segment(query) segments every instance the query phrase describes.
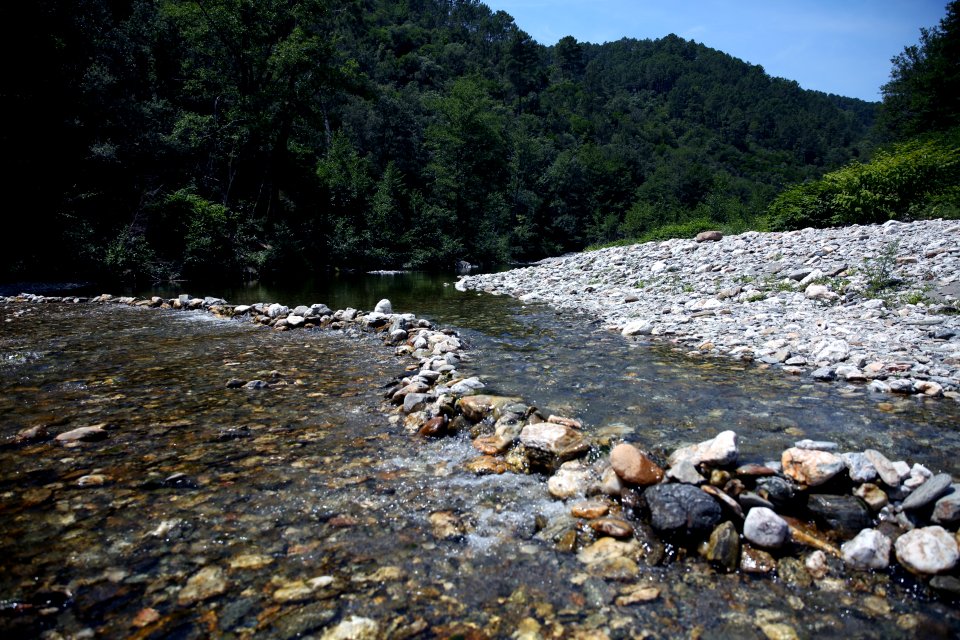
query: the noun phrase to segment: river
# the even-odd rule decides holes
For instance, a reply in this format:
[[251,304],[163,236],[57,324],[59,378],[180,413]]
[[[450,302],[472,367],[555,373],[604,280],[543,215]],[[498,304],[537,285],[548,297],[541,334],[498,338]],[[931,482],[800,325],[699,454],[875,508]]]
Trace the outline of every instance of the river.
[[[677,554],[626,582],[589,575],[574,554],[559,551],[538,529],[563,517],[568,507],[550,498],[539,475],[473,476],[461,466],[476,454],[466,436],[426,442],[390,424],[379,393],[406,365],[374,339],[345,337],[335,332],[276,332],[199,313],[69,305],[1,305],[0,417],[4,442],[23,428],[47,424],[54,431],[104,424],[106,438],[71,448],[50,441],[0,448],[0,629],[5,637],[315,637],[355,616],[376,625],[370,637],[760,637],[788,627],[803,637],[953,637],[960,628],[957,610],[900,572],[848,575],[840,569],[826,583],[716,572],[702,561]],[[664,346],[627,341],[580,318],[503,298],[455,291],[452,277],[406,274],[389,276],[351,276],[289,290],[261,288],[215,292],[233,302],[276,301],[368,309],[385,296],[398,312],[412,312],[458,330],[471,347],[466,372],[480,374],[493,392],[520,395],[545,410],[583,419],[587,432],[632,440],[660,454],[731,428],[739,433],[743,460],[764,461],[800,438],[831,439],[850,449],[871,447],[957,476],[958,410],[952,401],[870,396],[860,387],[815,384],[730,361],[691,359]],[[239,375],[287,382],[264,393],[225,388],[225,381]],[[652,601],[618,606],[616,599],[638,584],[657,590]],[[437,522],[452,522],[459,535],[438,535]]]

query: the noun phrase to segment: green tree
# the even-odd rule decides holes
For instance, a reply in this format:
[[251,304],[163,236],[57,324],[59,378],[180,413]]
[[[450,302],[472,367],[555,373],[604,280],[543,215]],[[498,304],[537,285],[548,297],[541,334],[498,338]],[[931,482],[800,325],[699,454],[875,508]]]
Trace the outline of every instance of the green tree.
[[931,131],[943,131],[960,125],[960,0],[954,0],[946,6],[946,15],[936,27],[921,30],[920,44],[907,47],[893,59],[890,81],[882,87],[883,104],[880,116],[881,125],[896,140]]

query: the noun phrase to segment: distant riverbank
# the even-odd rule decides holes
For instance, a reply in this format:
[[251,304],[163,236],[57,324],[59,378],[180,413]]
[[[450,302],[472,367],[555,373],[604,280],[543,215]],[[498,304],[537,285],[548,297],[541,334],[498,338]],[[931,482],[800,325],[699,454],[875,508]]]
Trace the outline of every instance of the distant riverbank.
[[750,232],[726,237],[711,236],[619,247],[546,259],[530,267],[500,273],[465,276],[455,285],[461,290],[478,290],[592,315],[627,336],[646,336],[668,340],[692,352],[750,360],[794,374],[867,385],[877,393],[921,394],[960,399],[960,221],[938,220],[775,233]]

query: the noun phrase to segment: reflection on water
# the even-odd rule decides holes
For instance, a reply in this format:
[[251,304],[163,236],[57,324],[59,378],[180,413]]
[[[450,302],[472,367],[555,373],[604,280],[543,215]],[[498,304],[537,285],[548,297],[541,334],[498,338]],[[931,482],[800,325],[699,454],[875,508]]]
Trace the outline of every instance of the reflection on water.
[[[67,636],[90,628],[102,637],[294,637],[313,634],[354,614],[376,620],[380,637],[506,637],[538,626],[543,637],[573,637],[576,630],[614,637],[762,637],[761,626],[772,621],[794,627],[802,637],[883,637],[950,636],[960,625],[953,607],[914,596],[904,576],[870,575],[842,583],[840,592],[741,575],[719,576],[699,560],[643,569],[638,581],[661,589],[656,602],[627,606],[615,605],[616,595],[632,585],[588,575],[576,559],[537,537],[536,515],[558,518],[567,508],[549,498],[539,476],[472,476],[461,465],[475,454],[465,436],[434,442],[408,436],[388,422],[377,392],[407,365],[378,345],[329,333],[276,332],[196,314],[136,309],[43,305],[13,320],[10,307],[1,307],[0,362],[0,438],[44,424],[52,435],[82,426],[105,425],[106,439],[69,448],[49,440],[0,448],[0,630],[4,637],[36,637],[47,628]],[[390,297],[399,311],[413,311],[462,328],[475,350],[472,364],[496,391],[522,394],[543,408],[583,417],[589,430],[612,429],[663,451],[729,427],[740,432],[746,456],[762,459],[801,437],[834,438],[846,445],[864,443],[956,473],[956,463],[943,454],[956,449],[956,406],[902,398],[887,407],[860,391],[847,399],[836,387],[813,385],[725,362],[678,359],[671,351],[627,342],[584,321],[504,299],[441,288],[420,306],[391,289],[376,289],[370,298]],[[225,388],[225,381],[234,378],[274,380],[276,387],[258,391]],[[449,513],[463,535],[439,536],[430,517]],[[313,294],[290,300],[263,294],[263,299],[371,308],[370,303],[337,303]]]

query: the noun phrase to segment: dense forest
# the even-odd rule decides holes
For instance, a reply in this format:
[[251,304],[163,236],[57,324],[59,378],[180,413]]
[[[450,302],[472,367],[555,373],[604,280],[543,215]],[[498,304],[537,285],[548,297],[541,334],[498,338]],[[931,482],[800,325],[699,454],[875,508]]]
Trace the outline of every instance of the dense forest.
[[567,37],[550,47],[538,45],[505,14],[474,0],[37,0],[5,4],[0,11],[7,67],[2,99],[10,114],[2,135],[8,158],[6,198],[21,203],[5,217],[11,230],[0,263],[0,275],[8,279],[78,275],[138,280],[259,277],[320,268],[450,268],[457,259],[486,265],[528,259],[656,232],[665,227],[690,231],[711,225],[735,230],[761,225],[772,202],[787,186],[810,182],[868,155],[900,126],[875,127],[879,104],[810,91],[706,46],[674,36],[595,45]]

